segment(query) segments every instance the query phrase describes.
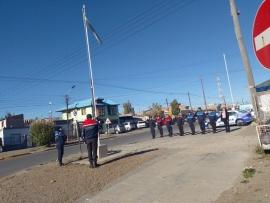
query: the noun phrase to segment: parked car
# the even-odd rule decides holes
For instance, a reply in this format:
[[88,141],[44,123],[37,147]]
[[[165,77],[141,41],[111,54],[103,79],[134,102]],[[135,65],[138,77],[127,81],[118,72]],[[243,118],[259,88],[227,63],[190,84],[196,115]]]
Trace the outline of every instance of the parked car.
[[[246,125],[252,122],[252,116],[250,112],[248,111],[242,110],[238,111],[234,110],[236,111],[228,111],[229,115],[229,125],[237,125],[239,126]],[[216,120],[216,125],[217,127],[224,126],[224,124],[221,120],[220,115],[221,115],[220,113],[217,122]],[[209,119],[206,119],[205,126],[207,127],[211,126],[210,125]]]
[[135,123],[131,122],[124,122],[123,124],[125,127],[126,131],[128,131],[136,129],[136,127]]
[[137,128],[145,128],[146,126],[146,125],[145,121],[138,121],[137,124]]
[[121,125],[115,124],[111,125],[109,125],[109,128],[108,129],[107,128],[105,132],[107,132],[107,130],[108,130],[108,134],[115,134],[113,133],[117,134],[126,132],[125,126],[120,124]]

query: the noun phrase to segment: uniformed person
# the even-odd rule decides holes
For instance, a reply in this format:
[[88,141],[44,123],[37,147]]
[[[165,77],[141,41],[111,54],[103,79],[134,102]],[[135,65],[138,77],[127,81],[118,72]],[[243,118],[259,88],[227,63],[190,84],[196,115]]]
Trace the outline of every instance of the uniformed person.
[[211,111],[208,115],[210,122],[211,127],[212,125],[212,132],[215,133],[216,133],[216,126],[217,116],[215,111]]
[[195,135],[195,124],[194,126],[195,119],[194,114],[191,112],[190,111],[186,117],[187,117],[187,120],[189,124],[189,126],[191,130],[192,135]]
[[184,120],[181,115],[180,113],[176,119],[175,118],[180,134],[180,136],[184,136],[184,129],[183,128]]
[[163,126],[162,128],[163,124],[163,120],[159,114],[157,118],[156,117],[157,127],[158,128],[160,135],[160,137],[163,137]]
[[201,108],[200,106],[198,109],[198,110],[195,115],[197,117],[199,125],[200,125],[201,133],[201,134],[205,134],[205,120],[206,116],[205,113]]
[[173,133],[172,128],[172,117],[171,119],[170,115],[167,115],[165,119],[166,122],[166,126],[169,134],[169,137],[172,137]]
[[155,140],[155,129],[156,125],[154,119],[153,121],[152,116],[149,116],[149,118],[148,122],[151,134],[153,140],[154,138]]

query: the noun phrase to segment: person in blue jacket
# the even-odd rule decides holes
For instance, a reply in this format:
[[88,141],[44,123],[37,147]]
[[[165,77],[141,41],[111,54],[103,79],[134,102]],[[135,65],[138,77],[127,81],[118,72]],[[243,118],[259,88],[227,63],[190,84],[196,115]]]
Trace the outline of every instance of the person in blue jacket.
[[64,146],[67,138],[66,135],[63,134],[61,126],[60,128],[59,126],[58,130],[55,131],[55,140],[56,146],[58,153],[58,160],[59,166],[63,166],[62,157],[63,159],[64,151]]
[[205,122],[206,116],[205,112],[200,108],[202,107],[199,107],[195,115],[197,117],[199,125],[200,125],[201,133],[201,134],[205,134]]
[[195,121],[195,117],[193,113],[191,112],[189,112],[186,117],[189,124],[189,126],[191,130],[192,135],[195,135],[195,127],[194,123]]
[[212,125],[212,132],[215,133],[216,133],[216,123],[217,119],[218,119],[215,111],[211,111],[208,115],[210,122],[211,127]]

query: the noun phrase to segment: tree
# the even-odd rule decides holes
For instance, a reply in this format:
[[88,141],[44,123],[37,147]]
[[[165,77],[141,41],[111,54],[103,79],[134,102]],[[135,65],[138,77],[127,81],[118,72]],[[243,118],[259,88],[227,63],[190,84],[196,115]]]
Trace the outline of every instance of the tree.
[[157,103],[153,103],[151,107],[149,107],[151,113],[150,113],[153,118],[158,117],[156,116],[161,115],[162,111],[162,106]]
[[54,143],[54,124],[51,122],[49,122],[41,120],[35,120],[30,126],[29,133],[30,131],[30,136],[33,142],[38,146],[46,145],[48,147],[50,146],[53,141]]
[[177,100],[175,99],[171,102],[170,106],[171,104],[172,111],[172,115],[176,116],[177,115],[180,113],[179,106],[179,104]]
[[[12,116],[12,114],[10,112],[6,112],[5,118],[10,117]],[[13,115],[14,115],[14,114]]]
[[135,113],[134,109],[131,104],[129,100],[127,102],[123,104],[124,114],[131,114],[129,113],[134,114]]

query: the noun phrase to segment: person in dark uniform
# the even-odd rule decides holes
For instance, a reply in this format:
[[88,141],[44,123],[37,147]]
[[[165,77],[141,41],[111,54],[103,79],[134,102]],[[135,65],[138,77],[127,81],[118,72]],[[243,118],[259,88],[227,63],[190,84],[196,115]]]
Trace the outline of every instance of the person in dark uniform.
[[206,116],[205,113],[201,108],[200,106],[198,109],[198,110],[195,115],[197,118],[200,126],[201,132],[201,134],[205,134],[205,120]]
[[148,122],[150,130],[152,137],[152,139],[155,139],[155,129],[156,125],[154,119],[153,121],[152,116],[149,116],[149,118]]
[[191,130],[192,135],[195,135],[195,124],[194,126],[195,119],[194,114],[191,112],[190,111],[186,117],[187,117],[187,120],[189,124],[189,126]]
[[90,164],[89,168],[96,168],[98,167],[97,160],[98,156],[97,158],[98,137],[98,134],[99,126],[97,121],[96,120],[92,120],[92,115],[88,113],[87,118],[83,123],[82,126],[82,136],[83,140],[87,146],[88,156],[88,157]]
[[169,137],[172,137],[173,133],[172,128],[172,117],[171,119],[170,115],[167,115],[165,119],[166,122],[166,126],[169,134]]
[[64,151],[64,146],[67,139],[66,135],[63,134],[62,129],[63,128],[59,127],[58,130],[55,131],[55,140],[56,146],[58,153],[58,160],[59,166],[63,166],[62,157],[63,159]]
[[176,119],[176,122],[179,129],[180,135],[180,136],[184,136],[184,129],[183,128],[184,120],[181,115],[180,113]]
[[162,128],[163,124],[163,121],[160,115],[158,115],[157,119],[156,117],[157,127],[158,128],[160,135],[160,137],[163,137],[163,126]]
[[208,115],[210,122],[211,127],[212,125],[212,132],[215,133],[216,133],[216,123],[217,119],[216,112],[215,111],[211,111]]
[[224,106],[222,109],[221,117],[221,121],[223,121],[225,126],[226,133],[230,132],[229,119],[229,113],[228,113],[226,108]]

